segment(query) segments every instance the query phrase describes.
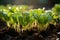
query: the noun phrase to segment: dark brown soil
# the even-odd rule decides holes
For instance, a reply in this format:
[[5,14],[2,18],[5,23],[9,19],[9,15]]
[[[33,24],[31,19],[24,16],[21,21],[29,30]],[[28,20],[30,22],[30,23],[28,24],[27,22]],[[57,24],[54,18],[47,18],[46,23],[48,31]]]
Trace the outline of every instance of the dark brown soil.
[[[36,28],[32,28],[31,30],[27,30],[19,33],[15,31],[15,30],[10,28],[7,30],[5,29],[3,30],[3,28],[7,27],[5,21],[4,23],[1,19],[0,22],[0,29],[2,29],[3,31],[0,31],[0,40],[57,40],[55,39],[60,38],[60,34],[57,33],[60,32],[60,26],[56,25],[58,26],[55,26],[51,24],[50,23],[49,28],[48,27],[46,31],[38,32],[40,31]],[[2,32],[4,33],[1,33]]]
[[0,33],[3,33],[7,31],[8,29],[6,22],[0,19]]

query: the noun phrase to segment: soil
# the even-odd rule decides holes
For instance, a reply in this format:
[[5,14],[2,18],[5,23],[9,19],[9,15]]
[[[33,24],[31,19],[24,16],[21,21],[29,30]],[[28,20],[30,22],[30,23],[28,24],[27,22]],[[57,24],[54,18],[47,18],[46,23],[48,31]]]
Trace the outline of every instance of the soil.
[[0,19],[0,33],[3,33],[8,30],[8,28],[6,22]]
[[[27,30],[19,33],[14,30],[15,29],[9,28],[7,31],[5,27],[7,27],[5,21],[4,23],[1,19],[0,22],[0,29],[4,30],[2,29],[5,28],[4,31],[0,31],[0,40],[56,40],[56,39],[60,40],[60,34],[57,33],[60,32],[60,27],[57,25],[55,26],[52,24],[49,25],[49,29],[48,27],[46,31],[39,32],[37,28],[32,28],[31,30]],[[1,33],[2,32],[4,33]]]

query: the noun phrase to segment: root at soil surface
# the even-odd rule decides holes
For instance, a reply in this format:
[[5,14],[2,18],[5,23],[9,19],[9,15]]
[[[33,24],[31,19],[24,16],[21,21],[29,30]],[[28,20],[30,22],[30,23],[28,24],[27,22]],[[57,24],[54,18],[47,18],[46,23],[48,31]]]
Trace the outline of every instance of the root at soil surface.
[[[52,24],[50,24],[46,31],[39,32],[38,28],[32,28],[31,30],[27,30],[19,33],[14,30],[15,29],[9,28],[10,29],[6,28],[5,27],[7,27],[5,22],[1,21],[0,20],[0,24],[1,28],[0,29],[2,29],[2,31],[0,31],[4,33],[1,33],[0,34],[0,40],[56,40],[58,37],[60,40],[60,34],[57,33],[60,32],[60,28],[57,27],[59,26],[55,26]],[[3,28],[4,28],[6,29],[3,30]],[[1,25],[2,22],[3,25]],[[7,29],[9,30],[6,30]],[[4,31],[5,31],[6,32],[4,32]]]

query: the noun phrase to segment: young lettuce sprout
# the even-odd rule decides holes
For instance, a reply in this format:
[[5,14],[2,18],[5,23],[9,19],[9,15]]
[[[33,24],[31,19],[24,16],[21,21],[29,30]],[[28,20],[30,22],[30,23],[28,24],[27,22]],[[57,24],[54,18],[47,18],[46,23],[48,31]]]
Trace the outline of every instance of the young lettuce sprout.
[[52,12],[56,15],[60,15],[60,4],[56,4],[52,9]]
[[56,4],[52,9],[52,11],[54,19],[57,19],[59,17],[60,13],[60,4]]
[[52,9],[52,10],[53,15],[54,13],[53,18],[55,21],[57,26],[57,22],[59,21],[60,17],[60,4],[56,4]]
[[19,16],[21,16],[22,13],[20,12],[18,12],[11,15],[11,20],[12,26],[17,32],[20,31],[20,27]]
[[30,28],[32,23],[34,20],[30,14],[29,12],[26,12],[22,13],[22,16],[19,16],[19,21],[22,26],[22,30],[27,30],[28,29],[29,31],[29,27]]
[[46,30],[49,24],[52,20],[53,17],[48,13],[44,13],[44,14],[39,15],[36,20],[37,20],[38,24],[38,27],[40,31],[45,30]]
[[2,11],[0,11],[1,13],[0,12],[1,16],[0,15],[1,19],[2,19],[6,22],[8,27],[11,27],[14,22],[12,19],[12,16],[11,16],[13,13],[6,9],[2,9]]
[[[35,20],[35,24],[36,24],[38,23],[36,21],[38,20],[38,16],[39,16],[45,12],[44,9],[39,9],[41,8],[38,9],[34,9],[32,12],[32,14]],[[36,26],[37,25],[35,25],[35,26]]]
[[6,10],[5,12],[3,8],[1,12],[0,10],[0,15],[1,19],[5,21],[5,22],[8,24],[6,25],[10,27],[9,23],[10,17],[8,16]]

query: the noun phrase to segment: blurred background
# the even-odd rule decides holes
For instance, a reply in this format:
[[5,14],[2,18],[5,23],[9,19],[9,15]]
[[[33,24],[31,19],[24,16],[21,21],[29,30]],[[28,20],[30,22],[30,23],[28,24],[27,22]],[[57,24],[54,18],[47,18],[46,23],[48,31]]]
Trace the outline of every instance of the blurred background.
[[56,4],[60,4],[60,0],[0,0],[0,5],[5,5],[9,4],[14,5],[24,5],[33,6],[33,8],[41,8],[45,7],[46,9],[50,9]]

